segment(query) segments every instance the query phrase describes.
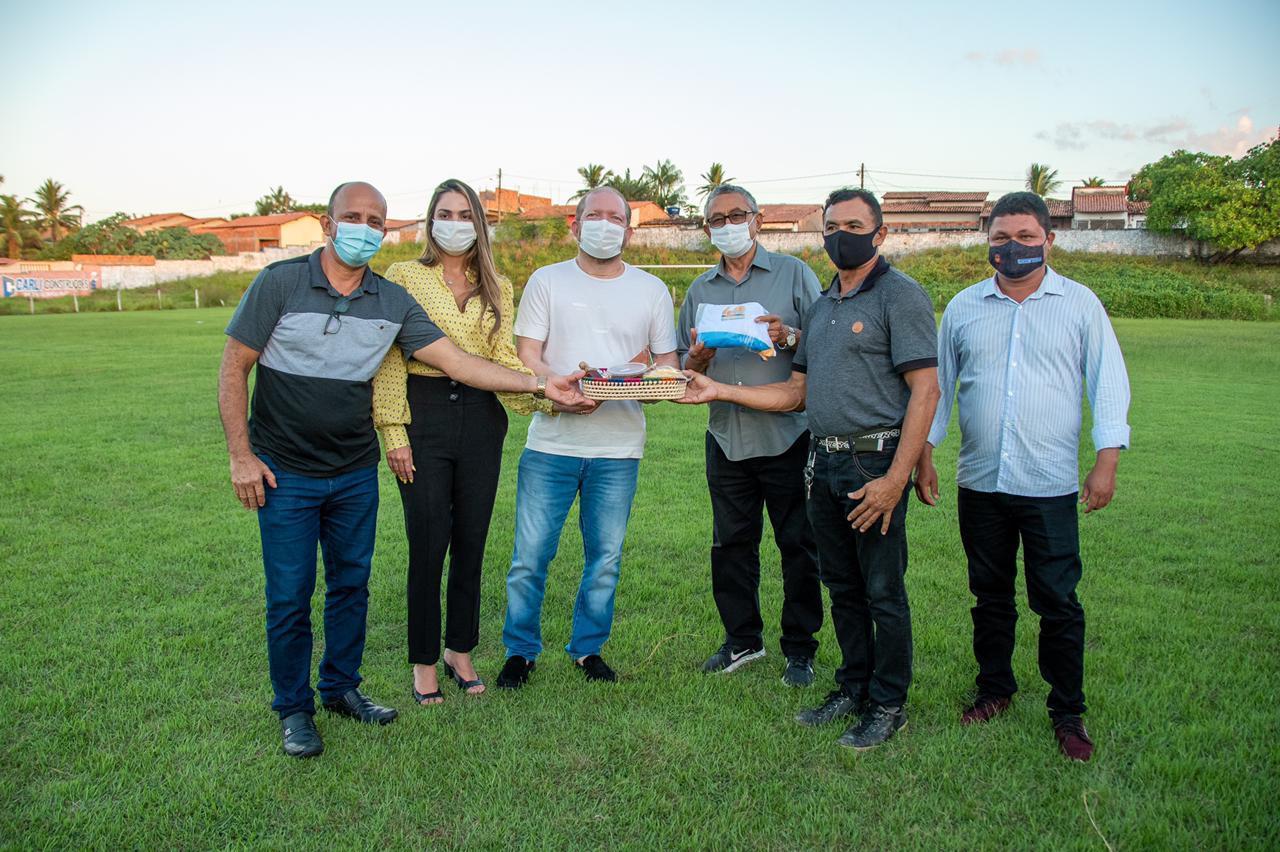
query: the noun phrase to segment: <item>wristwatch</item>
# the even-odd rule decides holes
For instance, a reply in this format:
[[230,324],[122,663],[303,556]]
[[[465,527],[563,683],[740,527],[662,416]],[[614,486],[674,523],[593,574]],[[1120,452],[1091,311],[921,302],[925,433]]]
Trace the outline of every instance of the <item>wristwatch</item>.
[[793,350],[797,342],[797,336],[796,329],[787,326],[786,329],[787,332],[782,342],[783,344],[782,348],[789,350]]
[[548,380],[547,376],[536,376],[536,388],[532,395],[538,399],[545,399]]

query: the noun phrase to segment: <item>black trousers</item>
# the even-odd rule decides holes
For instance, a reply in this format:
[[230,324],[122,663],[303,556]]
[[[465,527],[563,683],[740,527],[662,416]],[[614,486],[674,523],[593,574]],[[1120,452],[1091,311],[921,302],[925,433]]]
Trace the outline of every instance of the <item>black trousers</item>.
[[827,453],[819,448],[813,452],[812,480],[807,509],[817,545],[821,578],[829,591],[833,626],[844,658],[835,680],[851,696],[894,708],[905,703],[912,675],[912,636],[911,615],[905,584],[908,555],[905,525],[910,484],[892,512],[890,529],[882,536],[878,522],[865,533],[853,529],[847,517],[858,503],[847,496],[872,480],[886,475],[895,451]]
[[974,653],[979,667],[977,685],[980,693],[1010,697],[1018,690],[1012,667],[1017,611],[1015,602],[1016,556],[1021,540],[1030,608],[1040,617],[1039,670],[1050,689],[1047,705],[1051,716],[1082,714],[1085,710],[1083,690],[1084,613],[1075,591],[1083,570],[1079,554],[1077,494],[1046,498],[974,491],[960,487],[958,499],[959,529],[968,561],[969,583],[976,602],[972,609]]
[[711,564],[713,596],[729,643],[738,648],[761,648],[763,624],[759,602],[760,564],[759,551],[763,528],[762,510],[767,510],[781,558],[783,593],[780,646],[784,655],[813,657],[818,647],[816,636],[822,625],[823,607],[816,552],[805,508],[804,468],[810,439],[807,431],[782,455],[729,461],[713,435],[706,433],[706,472],[713,511],[713,538]]
[[408,432],[416,472],[412,484],[400,483],[409,553],[407,593],[409,662],[431,665],[439,659],[441,632],[441,583],[446,552],[450,556],[447,592],[447,619],[444,632],[445,647],[467,653],[478,644],[481,577],[484,553],[500,473],[503,441],[507,430],[507,415],[493,393],[468,387],[446,378],[408,376],[408,394],[411,416]]

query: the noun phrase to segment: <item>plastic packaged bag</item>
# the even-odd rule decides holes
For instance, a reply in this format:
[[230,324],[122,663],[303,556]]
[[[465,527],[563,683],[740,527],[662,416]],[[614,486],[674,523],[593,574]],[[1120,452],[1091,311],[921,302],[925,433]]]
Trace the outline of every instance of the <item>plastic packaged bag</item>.
[[705,303],[698,306],[695,321],[698,341],[708,348],[746,348],[759,354],[762,359],[774,357],[776,352],[768,333],[768,324],[754,321],[759,317],[766,315],[767,311],[757,301],[733,305],[720,305]]

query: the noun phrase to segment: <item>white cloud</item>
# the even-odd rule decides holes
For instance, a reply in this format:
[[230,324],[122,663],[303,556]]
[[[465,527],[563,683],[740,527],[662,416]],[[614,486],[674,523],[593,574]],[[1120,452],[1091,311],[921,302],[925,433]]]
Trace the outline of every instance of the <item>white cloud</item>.
[[1233,123],[1208,132],[1199,132],[1185,118],[1174,117],[1164,121],[1145,125],[1124,124],[1108,120],[1061,122],[1052,129],[1036,133],[1035,138],[1048,142],[1062,150],[1084,150],[1093,141],[1115,141],[1139,143],[1238,156],[1271,136],[1273,128],[1257,129],[1246,109]]

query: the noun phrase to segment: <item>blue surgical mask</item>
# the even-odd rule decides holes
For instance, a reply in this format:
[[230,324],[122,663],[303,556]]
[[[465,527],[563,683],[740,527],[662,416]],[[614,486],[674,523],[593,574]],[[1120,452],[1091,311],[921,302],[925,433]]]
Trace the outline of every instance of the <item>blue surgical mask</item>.
[[1030,246],[1011,239],[1002,246],[989,246],[989,263],[1001,275],[1009,279],[1019,279],[1035,271],[1044,265],[1046,243]]
[[340,259],[348,266],[357,268],[367,265],[380,248],[383,238],[382,233],[362,223],[336,222],[336,234],[332,239],[334,249]]

